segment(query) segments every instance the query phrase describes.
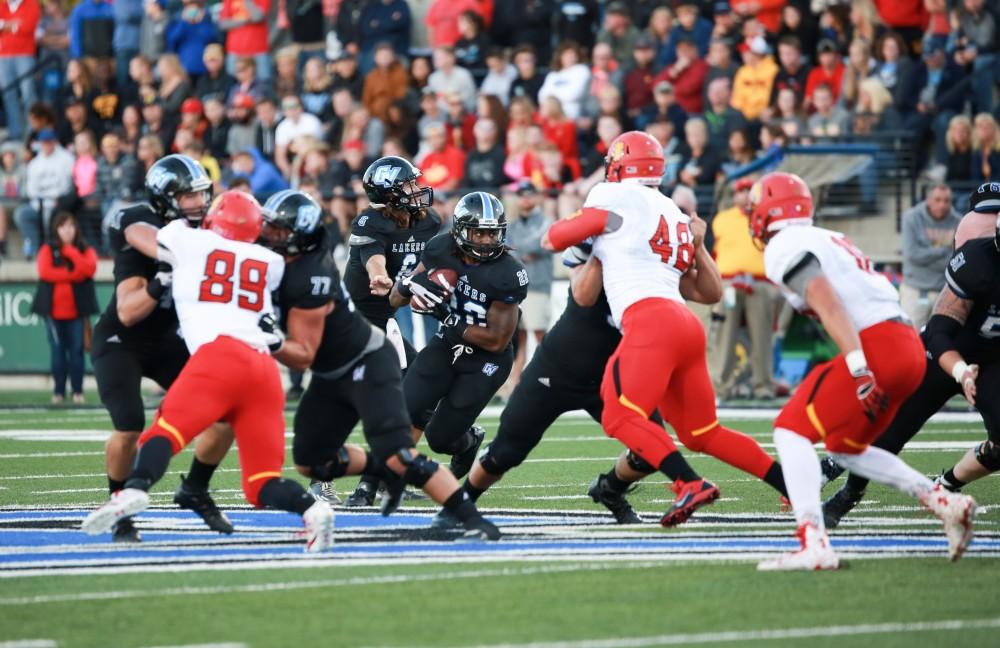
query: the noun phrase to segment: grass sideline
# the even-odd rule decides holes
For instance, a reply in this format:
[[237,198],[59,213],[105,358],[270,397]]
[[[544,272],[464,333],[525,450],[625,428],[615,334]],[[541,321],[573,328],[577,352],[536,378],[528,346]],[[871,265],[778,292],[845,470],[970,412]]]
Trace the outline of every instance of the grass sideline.
[[[841,572],[816,574],[757,574],[751,561],[685,562],[540,561],[509,560],[454,564],[406,564],[91,575],[1,578],[0,595],[0,642],[50,640],[61,646],[151,646],[234,643],[257,647],[319,642],[332,646],[457,646],[606,640],[606,646],[683,644],[732,645],[754,639],[762,645],[800,645],[806,635],[813,646],[871,645],[908,646],[947,643],[956,646],[988,645],[997,634],[990,620],[1000,616],[995,590],[1000,564],[993,558],[970,557],[953,566],[943,557],[877,558],[851,560]],[[101,410],[58,408],[49,411],[0,411],[0,507],[93,506],[105,499],[101,434],[111,426]],[[482,499],[483,508],[600,511],[584,493],[589,480],[608,467],[620,448],[588,420],[559,420],[527,462]],[[687,453],[693,467],[720,484],[724,497],[703,515],[780,518],[761,525],[764,532],[791,535],[791,517],[777,515],[777,496],[759,482],[707,456]],[[982,424],[935,423],[922,432],[904,459],[930,475],[954,462],[966,448],[983,439]],[[886,531],[938,530],[936,525],[916,526],[929,518],[907,497],[877,485],[855,517],[864,529]],[[653,521],[672,496],[656,478],[629,496],[641,514]],[[229,455],[212,484],[223,507],[241,504],[236,457]],[[175,459],[169,474],[153,491],[154,503],[168,504],[178,474],[188,469],[190,448]],[[984,505],[998,502],[1000,481],[991,477],[967,489]],[[733,420],[726,422],[769,445],[769,422]],[[998,509],[987,505],[977,527],[985,533],[1000,531]],[[715,524],[706,532],[746,529],[732,521]],[[9,550],[8,532],[0,530],[0,552]],[[489,439],[496,433],[496,419],[485,419]],[[658,531],[652,524],[643,529],[669,536],[685,531]],[[337,484],[342,493],[350,492],[354,479]],[[414,508],[432,508],[428,503],[416,502]]]

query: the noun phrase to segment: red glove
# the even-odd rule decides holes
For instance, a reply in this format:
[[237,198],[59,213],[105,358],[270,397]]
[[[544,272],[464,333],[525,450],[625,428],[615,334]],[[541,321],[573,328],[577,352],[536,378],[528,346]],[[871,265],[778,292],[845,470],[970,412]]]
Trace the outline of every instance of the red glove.
[[862,351],[858,350],[846,354],[845,359],[848,367],[855,382],[857,397],[865,414],[870,421],[875,421],[878,415],[888,408],[889,402],[887,395],[878,385],[874,375],[867,365],[867,361]]

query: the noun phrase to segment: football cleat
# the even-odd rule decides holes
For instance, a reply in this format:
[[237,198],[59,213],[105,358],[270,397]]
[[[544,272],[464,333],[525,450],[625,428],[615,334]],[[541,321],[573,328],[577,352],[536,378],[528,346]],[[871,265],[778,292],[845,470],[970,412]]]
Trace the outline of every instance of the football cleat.
[[823,503],[823,509],[824,523],[826,528],[833,529],[838,527],[842,518],[857,506],[857,504],[865,497],[865,491],[856,491],[845,484]]
[[947,480],[944,473],[942,473],[935,478],[934,483],[941,486],[945,489],[951,492],[956,493],[960,493],[962,486],[956,486]]
[[935,486],[933,490],[920,496],[920,502],[936,516],[943,521],[949,545],[949,556],[951,561],[956,561],[960,558],[971,541],[973,536],[973,524],[977,506],[975,501],[971,496],[950,492],[940,484]]
[[807,522],[798,527],[796,535],[800,543],[800,550],[784,554],[775,559],[760,562],[757,567],[758,571],[804,571],[831,570],[839,568],[839,560],[835,552],[832,548],[825,532],[820,530],[811,523]]
[[141,535],[138,529],[135,527],[133,519],[130,517],[120,518],[111,528],[112,537],[112,541],[116,543],[137,543],[141,542]]
[[187,482],[185,476],[181,475],[181,482],[174,494],[173,502],[182,508],[190,510],[200,516],[211,530],[226,534],[232,534],[234,530],[232,523],[224,513],[217,506],[207,489],[201,490],[192,488]]
[[431,522],[430,528],[440,530],[458,530],[464,528],[462,521],[452,513],[446,509],[442,508],[434,517]]
[[323,482],[315,480],[309,484],[308,492],[317,500],[326,502],[330,504],[340,504],[341,501],[332,482]]
[[360,507],[373,506],[376,495],[376,487],[367,481],[362,480],[358,485],[355,490],[344,502],[344,506],[349,508]]
[[317,501],[302,515],[306,531],[306,544],[305,551],[311,553],[317,553],[329,550],[334,545],[334,512],[327,502]]
[[470,471],[479,449],[482,444],[485,437],[485,429],[477,425],[473,425],[469,430],[473,436],[474,440],[468,449],[458,454],[452,456],[448,469],[452,472],[456,479],[460,479],[466,475]]
[[501,533],[499,529],[490,521],[482,517],[478,517],[466,521],[462,523],[466,530],[465,533],[456,541],[465,542],[490,541],[496,541],[500,539]]
[[603,505],[611,512],[618,524],[639,524],[643,521],[636,513],[625,497],[625,495],[611,488],[605,475],[601,474],[593,480],[588,489],[588,494],[595,502]]
[[671,487],[676,497],[669,510],[661,517],[660,524],[665,527],[672,527],[683,523],[698,509],[713,502],[719,498],[720,492],[718,488],[706,480],[702,479],[696,481],[684,482],[679,480],[674,482]]
[[831,482],[835,480],[846,471],[845,469],[833,460],[831,456],[826,456],[820,461],[821,471],[821,489]]
[[114,493],[107,503],[90,513],[84,520],[81,529],[89,535],[97,535],[109,532],[115,524],[124,518],[135,515],[149,507],[149,495],[144,491],[132,488],[126,488]]
[[379,507],[382,516],[386,517],[398,510],[405,498],[406,489],[406,485],[402,478],[396,477],[385,482],[385,488],[381,497]]

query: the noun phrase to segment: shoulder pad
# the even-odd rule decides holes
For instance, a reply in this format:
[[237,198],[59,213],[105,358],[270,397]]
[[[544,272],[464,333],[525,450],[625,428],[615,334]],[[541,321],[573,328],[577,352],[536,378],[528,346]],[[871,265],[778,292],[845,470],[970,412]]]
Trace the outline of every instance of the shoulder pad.
[[395,223],[388,218],[381,212],[377,210],[369,208],[361,213],[352,223],[351,232],[356,233],[368,232],[389,233],[393,232],[396,228]]

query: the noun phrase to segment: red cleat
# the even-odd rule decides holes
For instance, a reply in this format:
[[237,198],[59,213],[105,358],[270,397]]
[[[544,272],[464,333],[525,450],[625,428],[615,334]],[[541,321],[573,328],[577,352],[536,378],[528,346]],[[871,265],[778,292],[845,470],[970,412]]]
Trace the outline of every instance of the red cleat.
[[683,523],[698,509],[713,502],[719,498],[720,492],[716,486],[705,480],[700,480],[687,482],[679,481],[674,482],[671,488],[677,496],[671,507],[663,516],[660,521],[661,526],[669,528]]

